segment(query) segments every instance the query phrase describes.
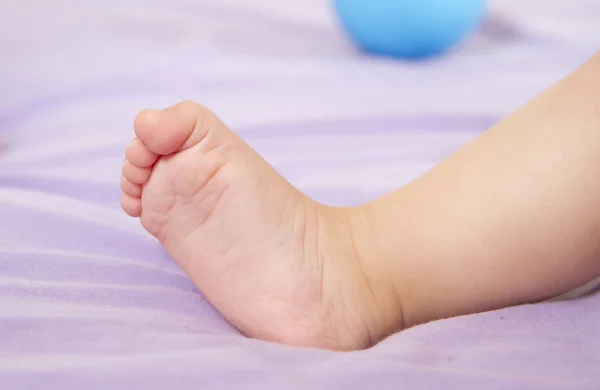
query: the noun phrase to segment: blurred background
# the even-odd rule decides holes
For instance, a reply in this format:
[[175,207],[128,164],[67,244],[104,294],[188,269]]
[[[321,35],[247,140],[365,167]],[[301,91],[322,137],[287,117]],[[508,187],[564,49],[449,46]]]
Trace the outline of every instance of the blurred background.
[[[564,76],[600,48],[600,3],[596,0],[489,0],[485,22],[475,33],[448,54],[423,61],[406,61],[369,55],[357,50],[344,32],[329,0],[163,0],[87,1],[7,0],[0,2],[0,133],[10,147],[2,159],[23,174],[89,180],[88,170],[95,169],[97,181],[116,188],[122,148],[132,136],[131,124],[136,112],[147,106],[160,108],[184,99],[194,99],[210,107],[298,186],[325,201],[336,203],[353,203],[392,189],[411,179]],[[68,159],[83,152],[95,156],[83,172]],[[57,163],[48,171],[49,160]]]

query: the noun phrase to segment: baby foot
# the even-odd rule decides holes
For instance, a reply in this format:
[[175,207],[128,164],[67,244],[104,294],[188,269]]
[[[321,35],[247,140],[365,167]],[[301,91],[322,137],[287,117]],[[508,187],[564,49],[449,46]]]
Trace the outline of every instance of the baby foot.
[[134,125],[137,137],[127,148],[122,180],[122,207],[130,216],[139,217],[144,228],[160,240],[164,247],[217,309],[235,326],[250,337],[292,345],[343,350],[366,348],[396,330],[402,322],[401,310],[396,307],[397,299],[384,270],[360,258],[356,249],[355,226],[361,219],[361,210],[326,207],[308,198],[293,187],[252,149],[231,131],[209,110],[192,102],[183,102],[164,110],[144,110],[137,116]]

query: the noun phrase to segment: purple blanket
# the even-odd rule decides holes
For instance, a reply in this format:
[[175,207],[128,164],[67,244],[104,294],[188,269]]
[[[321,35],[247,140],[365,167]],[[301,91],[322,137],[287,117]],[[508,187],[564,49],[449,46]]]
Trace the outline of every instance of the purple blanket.
[[325,0],[171,0],[60,0],[0,1],[0,135],[10,146],[0,157],[0,390],[75,389],[155,390],[162,389],[600,389],[600,296],[514,308],[431,323],[397,334],[370,350],[346,354],[291,348],[244,338],[216,312],[154,240],[119,210],[119,174],[125,144],[132,138],[132,119],[144,106],[160,107],[191,98],[212,108],[293,183],[321,201],[333,204],[357,204],[405,184],[574,68],[600,47],[600,3],[596,0],[503,0],[492,1],[491,16],[480,33],[451,55],[429,63],[403,63],[357,55],[341,36]]

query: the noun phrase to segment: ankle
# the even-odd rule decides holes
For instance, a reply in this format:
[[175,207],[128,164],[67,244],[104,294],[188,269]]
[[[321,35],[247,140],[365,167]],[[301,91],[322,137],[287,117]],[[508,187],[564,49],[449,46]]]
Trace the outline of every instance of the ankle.
[[373,222],[369,205],[344,209],[342,212],[348,227],[349,239],[358,272],[363,275],[370,299],[366,300],[367,307],[366,324],[370,335],[371,345],[375,344],[392,334],[404,329],[404,316],[400,290],[397,285],[398,281],[391,277],[393,275],[391,271],[393,267],[389,263],[390,258],[384,257],[375,239],[377,228]]

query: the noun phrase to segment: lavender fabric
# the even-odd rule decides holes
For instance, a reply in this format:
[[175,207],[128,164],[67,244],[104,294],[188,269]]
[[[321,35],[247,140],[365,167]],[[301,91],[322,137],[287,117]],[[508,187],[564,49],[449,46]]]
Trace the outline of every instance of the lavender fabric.
[[427,63],[406,63],[358,55],[340,34],[327,2],[320,0],[212,0],[0,1],[0,136],[9,146],[0,157],[0,390],[63,389],[179,389],[600,389],[600,296],[519,307],[430,323],[395,335],[370,350],[345,354],[285,347],[242,337],[217,313],[155,241],[119,210],[119,173],[124,145],[131,139],[134,113],[145,107],[162,107],[184,99],[194,99],[211,107],[294,184],[323,202],[340,205],[361,203],[406,183],[579,65],[600,46],[600,3],[595,0],[505,0],[491,1],[491,15],[479,33],[452,55]]

